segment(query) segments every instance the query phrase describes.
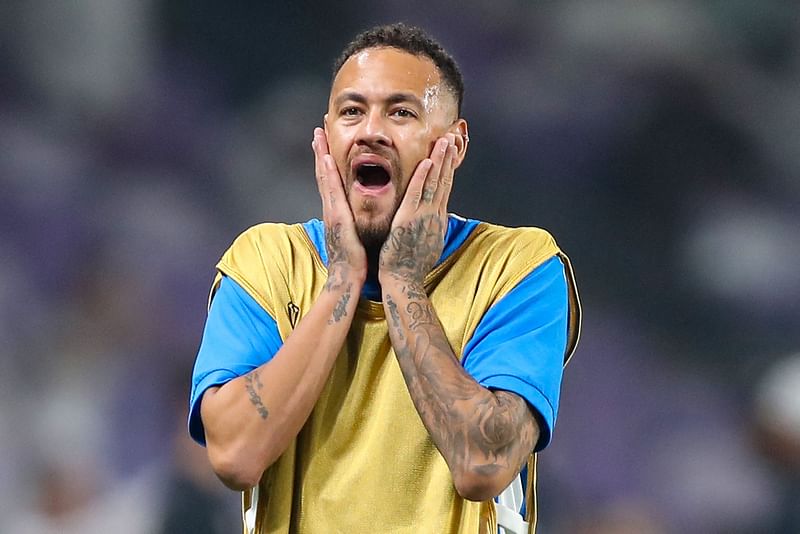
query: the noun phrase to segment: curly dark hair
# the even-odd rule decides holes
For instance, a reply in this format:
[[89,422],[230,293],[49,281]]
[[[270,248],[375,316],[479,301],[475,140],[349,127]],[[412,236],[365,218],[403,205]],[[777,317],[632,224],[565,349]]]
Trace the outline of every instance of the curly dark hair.
[[452,56],[436,41],[419,28],[401,23],[396,23],[387,25],[376,26],[357,35],[344,49],[334,63],[333,70],[334,79],[344,63],[353,55],[365,49],[387,47],[395,48],[416,56],[423,56],[431,60],[439,71],[445,84],[456,98],[457,110],[460,117],[464,90],[464,84],[461,72]]

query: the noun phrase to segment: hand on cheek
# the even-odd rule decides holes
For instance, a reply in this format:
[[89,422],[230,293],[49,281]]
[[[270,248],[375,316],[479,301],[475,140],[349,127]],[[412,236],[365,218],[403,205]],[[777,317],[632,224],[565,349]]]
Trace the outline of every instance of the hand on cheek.
[[344,191],[344,185],[333,158],[330,154],[325,133],[321,128],[315,128],[312,146],[315,156],[315,172],[323,209],[323,219],[326,236],[326,246],[329,261],[328,265],[329,277],[344,278],[352,274],[362,277],[366,277],[367,265],[366,253],[357,233],[353,216]]
[[422,285],[424,278],[439,258],[443,249],[445,232],[447,227],[447,205],[453,182],[454,162],[457,152],[454,134],[448,134],[435,142],[430,156],[419,163],[410,181],[404,197],[393,220],[391,231],[381,251],[379,270],[379,276],[391,276]]

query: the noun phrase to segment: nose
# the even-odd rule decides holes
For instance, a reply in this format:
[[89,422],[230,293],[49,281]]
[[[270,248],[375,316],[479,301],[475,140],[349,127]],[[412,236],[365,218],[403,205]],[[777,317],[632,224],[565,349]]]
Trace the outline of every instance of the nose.
[[378,145],[391,146],[391,138],[387,129],[388,127],[384,116],[378,110],[373,111],[369,111],[361,122],[356,141],[357,144],[372,145]]

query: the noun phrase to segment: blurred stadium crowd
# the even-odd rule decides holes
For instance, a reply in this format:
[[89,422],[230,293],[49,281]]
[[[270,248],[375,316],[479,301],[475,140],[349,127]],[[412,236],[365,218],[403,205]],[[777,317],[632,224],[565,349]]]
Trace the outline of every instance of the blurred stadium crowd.
[[0,533],[235,533],[239,500],[211,476],[202,451],[185,432],[188,385],[216,260],[236,234],[260,220],[299,221],[319,215],[309,140],[326,107],[331,61],[354,33],[374,23],[402,20],[426,27],[459,59],[467,84],[464,110],[473,143],[456,181],[451,207],[462,215],[513,225],[537,225],[549,229],[574,261],[586,317],[582,343],[567,370],[554,442],[540,457],[540,529],[548,533],[800,533],[800,49],[800,4],[791,0],[482,1],[290,2],[183,0],[8,0],[0,4],[0,471]]

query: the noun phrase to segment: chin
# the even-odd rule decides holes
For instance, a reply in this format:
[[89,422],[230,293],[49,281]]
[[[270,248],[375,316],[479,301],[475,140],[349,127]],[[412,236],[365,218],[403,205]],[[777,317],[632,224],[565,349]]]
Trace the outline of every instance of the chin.
[[385,218],[384,220],[378,221],[371,221],[367,222],[359,221],[356,222],[356,228],[359,238],[367,251],[379,249],[383,245],[387,238],[391,227],[391,218]]
[[355,214],[355,221],[357,233],[366,250],[372,250],[379,249],[385,242],[389,234],[394,216],[399,206],[399,202],[384,214],[381,214],[382,208],[374,199],[366,199],[362,202],[359,210],[351,206]]

